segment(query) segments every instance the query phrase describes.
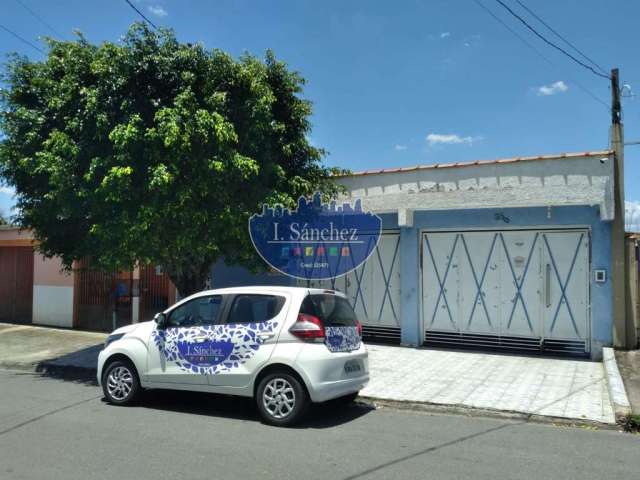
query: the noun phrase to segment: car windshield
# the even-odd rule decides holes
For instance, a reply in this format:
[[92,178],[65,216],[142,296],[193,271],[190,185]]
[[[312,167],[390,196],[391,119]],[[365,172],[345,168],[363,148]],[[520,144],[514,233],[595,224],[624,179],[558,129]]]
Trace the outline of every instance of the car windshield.
[[357,320],[356,316],[351,306],[347,300],[340,296],[332,294],[311,294],[306,297],[301,306],[300,313],[304,313],[316,316],[322,321],[325,326],[356,326]]

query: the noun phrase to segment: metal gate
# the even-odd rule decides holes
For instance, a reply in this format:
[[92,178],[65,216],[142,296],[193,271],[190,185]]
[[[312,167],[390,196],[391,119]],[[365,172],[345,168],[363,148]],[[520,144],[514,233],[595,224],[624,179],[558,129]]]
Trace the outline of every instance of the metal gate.
[[32,323],[32,317],[34,252],[32,247],[0,247],[0,322],[21,323]]
[[365,340],[372,340],[396,343],[400,343],[400,320],[401,316],[400,293],[400,234],[396,231],[386,231],[381,235],[376,249],[365,263],[348,274],[336,279],[317,281],[299,281],[300,285],[316,288],[324,288],[337,290],[346,294],[359,319],[363,325],[363,333]]
[[589,267],[589,235],[587,231],[549,231],[514,230],[506,231],[433,232],[422,234],[421,262],[422,266],[422,314],[426,344],[439,344],[493,347],[518,350],[530,350],[577,354],[588,354],[590,350]]
[[168,276],[159,265],[147,265],[140,268],[140,321],[147,321],[152,319],[156,313],[163,311],[169,306],[169,292],[171,283]]
[[79,261],[75,271],[75,316],[74,327],[82,329],[108,331],[131,323],[132,315],[132,286],[133,280],[131,271],[119,272],[106,272],[92,269],[91,260],[86,258]]

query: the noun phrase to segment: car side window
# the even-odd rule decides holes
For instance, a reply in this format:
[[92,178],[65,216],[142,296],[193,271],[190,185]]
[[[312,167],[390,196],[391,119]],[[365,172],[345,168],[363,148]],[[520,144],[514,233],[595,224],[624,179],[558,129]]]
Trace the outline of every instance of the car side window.
[[209,296],[199,297],[183,304],[171,311],[167,323],[168,327],[186,327],[206,325],[213,325],[219,323],[222,301],[222,295]]
[[265,322],[273,318],[279,314],[285,302],[285,298],[277,295],[245,294],[240,294],[235,296],[228,315],[227,323],[233,324],[254,323],[260,323]]

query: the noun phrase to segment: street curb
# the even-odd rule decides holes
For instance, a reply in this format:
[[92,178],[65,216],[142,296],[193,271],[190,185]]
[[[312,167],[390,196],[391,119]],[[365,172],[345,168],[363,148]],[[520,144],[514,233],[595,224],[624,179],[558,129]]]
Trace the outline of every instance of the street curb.
[[416,402],[388,400],[360,395],[357,400],[373,404],[377,407],[390,408],[436,414],[448,414],[516,421],[519,420],[528,423],[549,424],[547,425],[583,428],[595,428],[605,430],[620,430],[620,425],[613,423],[604,423],[593,420],[548,416],[514,411],[472,407],[454,404],[438,404],[426,402]]
[[606,376],[606,381],[611,402],[614,412],[616,420],[619,421],[623,420],[631,414],[631,408],[621,376],[616,361],[614,350],[609,347],[603,347],[603,356],[602,360]]

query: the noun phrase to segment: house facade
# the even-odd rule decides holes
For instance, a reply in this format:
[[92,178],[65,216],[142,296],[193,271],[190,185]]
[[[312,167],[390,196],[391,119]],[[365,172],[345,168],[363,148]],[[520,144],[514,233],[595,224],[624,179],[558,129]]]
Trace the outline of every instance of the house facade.
[[611,150],[568,154],[376,170],[353,173],[338,180],[348,189],[344,200],[361,200],[363,209],[377,213],[383,220],[383,232],[375,251],[363,265],[344,276],[325,281],[298,281],[274,274],[252,276],[241,268],[215,264],[212,273],[214,287],[266,283],[307,285],[340,290],[347,295],[363,324],[366,337],[410,346],[487,347],[510,351],[555,353],[600,358],[602,346],[612,345],[613,317],[611,270],[611,223],[614,215],[613,200],[614,164]]

